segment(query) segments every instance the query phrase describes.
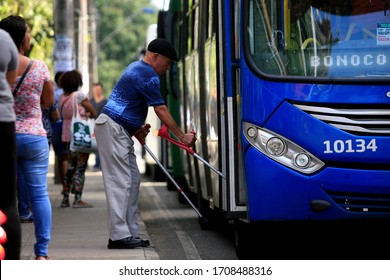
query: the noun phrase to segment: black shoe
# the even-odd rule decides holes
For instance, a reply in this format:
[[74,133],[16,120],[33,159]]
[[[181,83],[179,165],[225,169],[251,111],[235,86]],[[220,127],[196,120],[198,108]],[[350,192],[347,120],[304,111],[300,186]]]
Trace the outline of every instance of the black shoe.
[[138,240],[142,242],[141,248],[142,247],[146,247],[150,246],[150,241],[146,239],[141,239],[140,237],[136,237],[132,239],[139,241]]
[[109,238],[108,245],[108,249],[130,249],[138,247],[143,247],[143,243],[142,239],[136,239],[132,237],[128,237],[120,240],[113,241],[110,239]]

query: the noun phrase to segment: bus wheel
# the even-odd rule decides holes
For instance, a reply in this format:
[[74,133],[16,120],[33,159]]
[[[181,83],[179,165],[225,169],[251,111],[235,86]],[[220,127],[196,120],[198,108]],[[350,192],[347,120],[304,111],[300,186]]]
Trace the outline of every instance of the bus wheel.
[[253,246],[253,236],[251,233],[250,226],[249,224],[239,220],[235,220],[235,226],[234,230],[235,234],[235,244],[236,254],[239,259],[245,260],[249,260],[256,259],[256,246]]
[[199,218],[199,224],[202,230],[215,230],[217,229],[220,222],[219,218],[216,212],[208,206],[208,202],[204,199],[200,199],[200,201],[198,201],[198,208],[203,217],[204,218]]
[[212,229],[211,224],[210,226],[210,221],[204,216],[202,217],[197,218],[199,219],[199,223],[201,230],[208,230]]
[[203,217],[199,217],[199,223],[201,230],[205,230],[203,231],[210,230],[216,230],[218,226],[218,221],[214,213],[211,212],[211,210],[207,210],[205,211],[201,209],[201,211],[200,211]]

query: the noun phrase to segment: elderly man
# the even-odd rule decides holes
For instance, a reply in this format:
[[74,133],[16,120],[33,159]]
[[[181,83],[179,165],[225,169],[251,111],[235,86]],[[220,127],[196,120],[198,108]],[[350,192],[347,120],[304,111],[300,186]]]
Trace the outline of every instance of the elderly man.
[[160,92],[160,83],[159,76],[169,70],[172,60],[178,61],[176,50],[166,39],[158,38],[149,43],[146,54],[143,60],[131,63],[125,70],[115,86],[95,125],[95,131],[100,157],[108,209],[109,249],[127,249],[150,246],[150,242],[140,238],[137,220],[138,202],[138,195],[141,178],[134,152],[134,136],[145,138],[148,132],[143,126],[147,115],[149,106],[153,106],[157,116],[177,137],[183,144],[191,147],[197,139],[193,133],[184,133],[174,120],[165,104]]

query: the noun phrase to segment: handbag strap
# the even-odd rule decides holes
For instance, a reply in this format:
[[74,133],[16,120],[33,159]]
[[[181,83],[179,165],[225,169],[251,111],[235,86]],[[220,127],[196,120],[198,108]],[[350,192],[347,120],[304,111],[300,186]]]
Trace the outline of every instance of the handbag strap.
[[[73,107],[72,105],[73,112],[73,116],[76,117],[80,118],[79,110],[77,100],[77,93],[79,92],[75,91],[77,92],[73,92],[71,97],[72,99]],[[75,111],[76,109],[76,113]]]
[[67,101],[69,101],[69,99],[71,99],[72,96],[70,95],[68,98],[68,99],[67,99],[64,101],[63,101],[60,111],[62,112],[64,106]]
[[26,69],[23,74],[19,80],[18,84],[17,85],[13,91],[13,92],[14,97],[20,87],[25,77],[29,71],[31,67],[33,64],[33,60],[30,60],[30,61]]

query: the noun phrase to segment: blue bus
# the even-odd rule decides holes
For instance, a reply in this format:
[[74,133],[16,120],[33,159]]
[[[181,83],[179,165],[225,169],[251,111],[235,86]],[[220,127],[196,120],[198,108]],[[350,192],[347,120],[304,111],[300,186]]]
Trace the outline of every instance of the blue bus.
[[185,190],[194,195],[201,213],[207,217],[208,224],[201,224],[204,229],[221,219],[233,221],[236,226],[236,245],[238,250],[244,249],[247,225],[265,222],[346,221],[388,220],[390,216],[390,6],[383,0],[328,1],[306,0],[193,0],[185,1],[171,0],[169,10],[159,25],[179,52],[180,61],[173,64],[169,73],[163,77],[166,96],[172,111],[177,112],[178,122],[188,130],[195,130],[199,139],[194,146],[195,152],[226,174],[226,180],[183,150],[170,158],[170,167],[179,166],[181,170],[175,177],[188,185]]

